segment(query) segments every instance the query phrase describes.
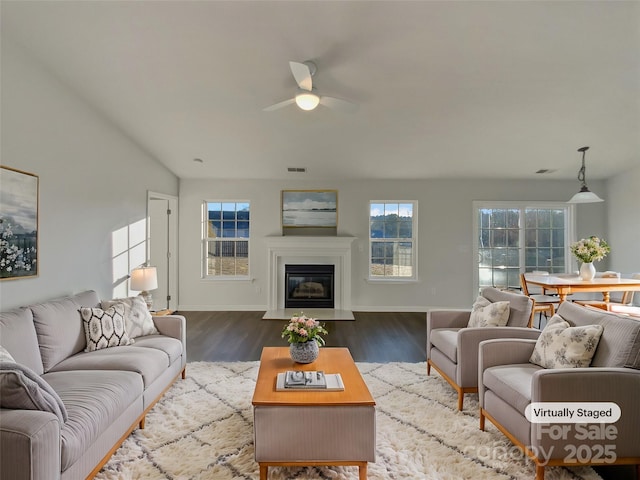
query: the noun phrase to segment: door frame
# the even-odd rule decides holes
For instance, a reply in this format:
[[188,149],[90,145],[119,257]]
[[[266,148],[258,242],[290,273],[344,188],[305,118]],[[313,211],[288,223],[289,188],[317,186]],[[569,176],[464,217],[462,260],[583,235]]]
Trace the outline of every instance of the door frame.
[[[168,256],[168,265],[169,271],[167,293],[170,297],[169,306],[169,310],[177,310],[178,302],[178,253],[178,197],[149,190],[147,193],[147,203],[146,234],[147,238],[146,247],[146,254],[147,264],[151,265],[151,251],[150,247],[151,241],[151,209],[150,202],[157,200],[167,200],[172,214],[168,216],[168,227],[167,238],[169,247]],[[167,300],[163,299],[162,305],[164,309]]]

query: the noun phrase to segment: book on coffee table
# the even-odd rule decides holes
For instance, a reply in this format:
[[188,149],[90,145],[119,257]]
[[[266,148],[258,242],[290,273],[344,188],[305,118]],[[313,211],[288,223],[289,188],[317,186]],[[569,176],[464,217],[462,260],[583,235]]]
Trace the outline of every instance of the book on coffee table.
[[286,371],[277,374],[276,385],[276,391],[283,391],[307,390],[330,391],[344,391],[344,386],[340,373],[332,374],[326,374],[322,371]]

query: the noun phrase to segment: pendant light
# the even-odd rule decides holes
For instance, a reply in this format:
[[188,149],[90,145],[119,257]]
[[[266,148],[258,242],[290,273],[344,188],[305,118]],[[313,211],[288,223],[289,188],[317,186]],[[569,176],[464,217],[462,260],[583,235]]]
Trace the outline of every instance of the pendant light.
[[579,171],[578,175],[578,179],[582,185],[580,191],[573,196],[567,203],[588,203],[603,202],[604,200],[599,197],[594,193],[589,190],[586,184],[585,165],[585,157],[586,151],[590,148],[587,146],[581,148],[579,147],[578,152],[582,152],[582,165]]

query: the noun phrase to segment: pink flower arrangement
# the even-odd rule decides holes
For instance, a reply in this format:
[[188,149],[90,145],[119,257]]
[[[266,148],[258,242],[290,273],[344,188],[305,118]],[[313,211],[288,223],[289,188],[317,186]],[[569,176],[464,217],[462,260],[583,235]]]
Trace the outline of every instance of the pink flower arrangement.
[[308,317],[302,313],[299,315],[295,314],[284,328],[281,334],[282,338],[287,338],[289,343],[304,343],[314,339],[320,346],[325,344],[324,340],[321,336],[321,334],[328,334],[328,332],[325,328],[325,326],[320,324],[316,319]]

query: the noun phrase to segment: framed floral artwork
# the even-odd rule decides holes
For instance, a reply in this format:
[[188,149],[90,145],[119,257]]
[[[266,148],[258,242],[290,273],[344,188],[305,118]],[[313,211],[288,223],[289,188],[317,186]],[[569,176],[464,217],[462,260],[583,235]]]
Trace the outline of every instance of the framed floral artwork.
[[0,279],[5,280],[32,277],[38,276],[38,217],[39,195],[39,176],[4,166],[0,166]]

